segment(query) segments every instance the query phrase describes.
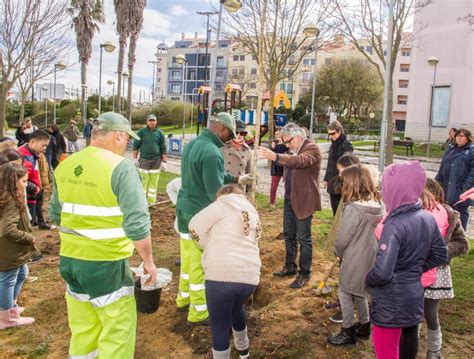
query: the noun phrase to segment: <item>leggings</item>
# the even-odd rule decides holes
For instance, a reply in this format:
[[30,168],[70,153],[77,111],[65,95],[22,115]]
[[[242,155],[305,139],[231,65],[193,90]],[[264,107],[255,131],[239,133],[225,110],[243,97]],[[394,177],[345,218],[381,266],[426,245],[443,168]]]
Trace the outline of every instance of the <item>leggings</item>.
[[283,176],[271,176],[270,198],[270,204],[275,204],[276,199],[276,195],[279,184],[282,177]]
[[433,299],[425,298],[424,301],[424,314],[428,329],[433,330],[437,330],[439,327],[439,322],[438,315],[440,299]]
[[418,325],[405,328],[386,328],[375,325],[373,327],[372,338],[377,359],[415,359],[418,351]]

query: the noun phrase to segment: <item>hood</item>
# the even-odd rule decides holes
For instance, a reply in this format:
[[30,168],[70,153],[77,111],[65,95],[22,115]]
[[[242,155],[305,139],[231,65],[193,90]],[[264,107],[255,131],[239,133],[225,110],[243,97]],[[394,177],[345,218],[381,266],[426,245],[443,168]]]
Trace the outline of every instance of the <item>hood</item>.
[[372,200],[370,201],[362,201],[352,202],[353,206],[359,211],[362,216],[368,220],[371,224],[375,226],[379,224],[383,217],[384,210],[383,209],[383,205],[376,201]]
[[216,200],[226,204],[230,207],[237,211],[239,214],[245,211],[249,213],[250,228],[255,228],[259,219],[258,214],[255,208],[247,198],[246,196],[238,194],[228,194],[220,197]]
[[382,177],[382,196],[388,213],[389,213],[401,206],[417,203],[424,188],[426,183],[426,174],[419,161],[410,161],[402,163],[390,165],[384,171]]

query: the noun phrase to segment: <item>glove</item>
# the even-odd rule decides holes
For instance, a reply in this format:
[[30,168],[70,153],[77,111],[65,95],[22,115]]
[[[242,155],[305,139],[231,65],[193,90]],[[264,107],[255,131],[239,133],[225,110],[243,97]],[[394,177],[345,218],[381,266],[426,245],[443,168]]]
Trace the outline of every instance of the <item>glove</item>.
[[163,161],[162,160],[160,168],[162,172],[163,171],[166,171],[167,169],[167,162]]
[[238,179],[238,184],[243,185],[250,185],[253,181],[255,178],[249,174],[245,174],[247,175],[239,176]]

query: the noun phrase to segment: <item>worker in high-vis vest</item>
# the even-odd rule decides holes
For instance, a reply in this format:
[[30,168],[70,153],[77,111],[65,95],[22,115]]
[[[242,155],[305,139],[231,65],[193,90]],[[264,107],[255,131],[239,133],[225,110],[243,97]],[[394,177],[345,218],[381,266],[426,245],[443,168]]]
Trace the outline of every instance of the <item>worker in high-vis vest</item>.
[[143,190],[150,205],[156,202],[158,182],[161,170],[166,170],[167,157],[165,137],[163,133],[157,126],[157,117],[153,114],[149,114],[146,119],[146,127],[141,128],[137,133],[138,139],[135,139],[133,146],[133,157],[138,160],[138,166],[142,181]]
[[236,136],[236,127],[234,118],[229,114],[223,112],[212,118],[208,128],[203,130],[199,136],[189,142],[184,151],[181,164],[181,176],[182,186],[179,192],[176,207],[176,211],[180,240],[181,269],[179,283],[179,288],[176,303],[179,309],[189,307],[187,321],[189,326],[209,324],[205,293],[204,275],[201,261],[202,251],[193,241],[189,233],[188,225],[193,216],[214,201],[218,190],[226,183],[238,182],[243,185],[249,184],[252,179],[249,174],[237,178],[224,172],[224,162],[222,153],[219,149],[223,144]]
[[91,145],[69,157],[56,168],[53,192],[49,209],[50,219],[59,226],[60,238],[60,273],[67,285],[66,296],[69,326],[71,331],[69,358],[132,358],[134,354],[137,316],[134,294],[134,283],[129,266],[128,259],[136,248],[144,263],[144,267],[150,276],[148,283],[155,283],[157,273],[152,254],[149,213],[146,199],[142,191],[140,177],[132,162],[122,157],[130,137],[136,138],[127,119],[121,115],[113,112],[108,112],[100,115],[92,130]]

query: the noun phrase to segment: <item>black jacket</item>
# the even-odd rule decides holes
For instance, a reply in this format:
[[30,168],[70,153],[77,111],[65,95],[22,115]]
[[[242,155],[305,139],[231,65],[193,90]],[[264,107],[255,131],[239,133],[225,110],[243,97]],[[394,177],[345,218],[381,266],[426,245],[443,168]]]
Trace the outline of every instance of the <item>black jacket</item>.
[[335,185],[337,182],[336,180],[340,172],[337,169],[337,162],[341,156],[347,152],[353,152],[353,147],[351,143],[347,140],[346,135],[342,134],[336,141],[333,141],[329,149],[327,167],[326,172],[324,177],[324,181],[328,183],[327,192],[331,194],[340,194],[340,187]]
[[424,292],[421,282],[421,276],[424,271],[448,263],[448,253],[447,248],[433,216],[421,209],[421,203],[400,206],[386,218],[373,268],[368,273],[366,279],[372,299],[372,304],[370,316],[373,323],[381,327],[394,328],[414,326],[423,320],[424,304]]
[[[274,161],[272,161],[271,164],[271,176],[283,176],[283,166],[279,165]],[[283,144],[277,144],[275,148],[271,150],[278,154],[284,154],[288,152],[288,148]]]

